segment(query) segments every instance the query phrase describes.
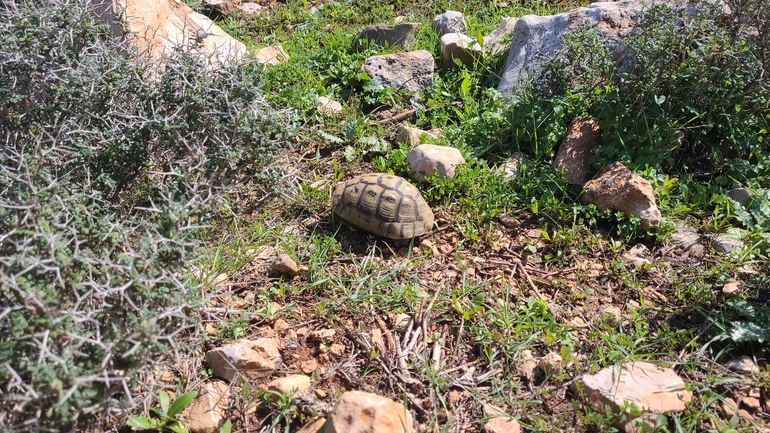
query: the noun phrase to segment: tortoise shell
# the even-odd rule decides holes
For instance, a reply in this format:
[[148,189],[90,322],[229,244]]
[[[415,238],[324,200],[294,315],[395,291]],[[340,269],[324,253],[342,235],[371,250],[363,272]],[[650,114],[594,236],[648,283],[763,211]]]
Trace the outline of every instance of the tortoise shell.
[[334,188],[332,196],[332,205],[336,214],[353,225],[378,235],[392,239],[409,239],[429,232],[433,227],[434,215],[417,188],[401,177],[387,174],[374,173],[363,175],[337,184]]

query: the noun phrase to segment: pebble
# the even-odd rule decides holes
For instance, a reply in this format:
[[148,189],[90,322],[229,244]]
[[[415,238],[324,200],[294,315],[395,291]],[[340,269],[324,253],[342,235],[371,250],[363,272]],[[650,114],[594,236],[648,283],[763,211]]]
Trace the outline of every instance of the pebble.
[[760,371],[759,368],[753,360],[752,358],[746,355],[742,355],[729,361],[726,365],[729,369],[742,374],[748,374],[757,373]]

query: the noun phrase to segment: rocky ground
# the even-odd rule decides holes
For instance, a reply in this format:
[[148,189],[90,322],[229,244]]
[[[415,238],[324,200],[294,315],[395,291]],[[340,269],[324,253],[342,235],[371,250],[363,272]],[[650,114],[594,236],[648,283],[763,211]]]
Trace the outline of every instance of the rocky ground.
[[[233,226],[246,236],[234,240],[227,228],[218,232],[226,257],[205,297],[200,328],[189,339],[203,343],[171,360],[142,393],[199,391],[183,419],[192,432],[219,431],[228,419],[233,431],[424,432],[614,431],[762,431],[770,416],[764,345],[731,341],[729,305],[737,299],[755,310],[767,305],[767,257],[734,235],[717,231],[706,219],[689,220],[662,214],[656,203],[656,187],[617,161],[594,173],[590,166],[591,151],[600,139],[596,119],[577,116],[568,126],[553,162],[577,203],[638,219],[643,231],[666,231],[662,219],[675,226],[670,236],[626,238],[615,235],[616,222],[592,221],[548,221],[530,203],[518,204],[478,225],[468,223],[452,190],[431,203],[436,221],[431,231],[406,242],[397,242],[334,220],[328,198],[335,182],[378,170],[371,157],[349,157],[347,148],[309,133],[281,161],[294,196],[274,198]],[[554,37],[574,27],[569,15],[609,33],[608,37],[622,37],[634,26],[625,1],[555,16],[546,27],[535,27],[536,17],[505,20],[481,39],[465,35],[468,25],[460,12],[446,11],[429,22],[438,46],[438,67],[430,50],[412,50],[422,24],[393,16],[395,23],[360,27],[353,50],[366,40],[394,51],[366,58],[361,69],[384,86],[417,93],[434,85],[435,69],[474,64],[479,58],[510,53],[497,90],[511,94],[522,86],[521,76],[535,66],[513,29],[531,29],[544,52],[555,53]],[[442,130],[419,130],[408,124],[425,108],[390,107],[387,111],[366,113],[393,150],[401,143],[411,151],[403,160],[413,183],[426,191],[436,177],[473,176],[462,153],[442,140]],[[318,97],[313,129],[341,123],[353,108],[343,98]],[[278,14],[281,6],[208,0],[208,8],[223,21],[230,13],[242,20],[246,14]],[[503,182],[518,178],[528,157],[518,152],[490,168]],[[284,47],[274,44],[254,52],[260,63],[276,66],[292,61]],[[723,195],[749,204],[751,191],[736,187]]]

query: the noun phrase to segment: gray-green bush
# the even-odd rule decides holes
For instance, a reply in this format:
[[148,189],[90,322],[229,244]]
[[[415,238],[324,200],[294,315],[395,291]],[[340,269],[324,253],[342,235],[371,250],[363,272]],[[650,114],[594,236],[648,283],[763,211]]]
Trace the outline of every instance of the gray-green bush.
[[154,65],[124,56],[131,51],[91,17],[88,0],[8,1],[0,6],[0,160],[0,431],[69,431],[98,413],[118,413],[136,401],[130,391],[142,377],[152,377],[153,364],[195,339],[196,307],[202,282],[190,270],[205,253],[206,231],[237,187],[266,192],[275,186],[275,170],[270,164],[290,126],[285,115],[270,111],[261,94],[260,67],[244,64],[213,70],[202,61],[180,52],[168,59],[160,75]]

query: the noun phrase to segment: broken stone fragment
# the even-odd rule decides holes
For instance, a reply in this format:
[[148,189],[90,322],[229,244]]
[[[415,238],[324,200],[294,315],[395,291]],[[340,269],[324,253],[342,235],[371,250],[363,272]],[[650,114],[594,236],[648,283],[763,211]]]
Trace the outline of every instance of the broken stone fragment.
[[[310,377],[299,374],[294,374],[282,378],[276,379],[268,383],[267,387],[269,391],[274,391],[286,396],[293,397],[296,395],[302,395],[310,389],[311,383]],[[280,397],[274,394],[273,399],[274,401],[280,399]]]
[[190,432],[195,433],[205,433],[215,431],[219,431],[220,426],[224,423],[230,394],[228,385],[219,381],[210,383],[204,385],[196,397],[185,412],[189,419],[187,423]]
[[255,58],[256,62],[263,64],[276,65],[282,64],[289,60],[288,54],[286,53],[281,45],[271,46],[262,48],[258,50],[255,54]]
[[419,146],[423,137],[429,140],[437,140],[438,136],[432,132],[422,130],[422,129],[402,124],[397,127],[395,143],[403,143],[411,147]]
[[406,49],[410,49],[414,44],[416,35],[422,25],[419,23],[401,23],[394,25],[378,25],[368,26],[362,29],[358,34],[354,45],[357,50],[369,44],[374,44],[380,46],[397,47]]
[[746,207],[751,202],[753,195],[749,189],[745,188],[735,188],[728,191],[728,196],[737,202]]
[[323,96],[319,96],[318,99],[319,105],[317,109],[318,112],[325,115],[337,115],[342,114],[343,108],[341,103]]
[[424,144],[413,149],[407,156],[406,160],[410,167],[414,179],[418,181],[423,181],[432,178],[437,172],[439,177],[446,177],[453,178],[455,175],[455,168],[460,165],[464,165],[465,161],[460,151],[453,147]]
[[234,379],[237,372],[251,378],[257,378],[269,375],[277,366],[281,360],[280,349],[280,341],[275,338],[259,338],[255,340],[244,339],[209,351],[206,355],[206,362],[211,368],[214,376],[220,377],[230,382]]
[[507,36],[513,32],[516,24],[517,18],[506,17],[500,25],[488,35],[484,37],[483,43],[484,49],[486,54],[495,57],[507,53],[511,44],[511,40]]
[[568,128],[566,136],[561,141],[553,164],[556,169],[565,169],[565,179],[569,185],[573,185],[582,186],[590,179],[589,175],[591,152],[594,147],[600,143],[601,135],[598,122],[592,118],[587,118],[577,117],[571,122]]
[[373,56],[366,59],[361,69],[371,78],[379,82],[384,86],[411,91],[420,91],[433,86],[433,76],[435,68],[435,62],[431,53],[425,50],[419,50],[410,52]]
[[627,215],[634,215],[640,218],[643,231],[656,229],[660,226],[661,214],[657,207],[651,185],[642,177],[631,172],[620,161],[605,166],[596,177],[585,184],[582,199],[585,203],[593,204],[601,211],[607,210],[620,211]]
[[561,356],[555,352],[551,352],[541,358],[538,363],[538,367],[548,376],[560,374],[562,370],[562,365],[563,361]]
[[335,407],[328,417],[324,431],[326,433],[410,433],[414,431],[414,424],[410,414],[403,404],[375,394],[357,391],[348,391],[343,394]]
[[455,59],[457,59],[464,65],[471,65],[483,56],[481,46],[470,37],[461,33],[447,33],[440,38],[440,49],[442,56],[442,66],[447,67],[451,67],[456,66]]
[[246,16],[257,16],[262,13],[264,9],[261,5],[257,3],[250,2],[246,3],[240,5],[238,9]]
[[[657,415],[683,411],[692,397],[692,393],[686,390],[683,381],[673,370],[644,362],[637,362],[607,367],[592,375],[584,375],[577,379],[571,386],[572,391],[587,404],[591,405],[595,410],[604,411],[604,406],[608,406],[618,416],[625,407],[626,421],[616,426],[624,432],[633,433],[641,431],[634,423],[641,421],[654,425]],[[632,403],[642,413],[637,417],[633,417],[627,403]]]
[[722,289],[723,295],[727,298],[735,298],[740,296],[741,292],[741,282],[731,282],[725,284]]
[[293,278],[298,275],[299,269],[297,264],[289,255],[285,254],[281,254],[275,258],[271,264],[271,269],[275,271]]
[[467,23],[461,12],[457,11],[447,11],[435,17],[432,22],[432,29],[440,36],[450,33],[463,33],[467,31]]
[[514,178],[518,172],[520,167],[522,163],[526,158],[524,154],[520,152],[513,152],[507,160],[501,165],[497,169],[502,175],[505,180],[510,180]]
[[759,373],[760,369],[751,357],[746,355],[742,355],[738,357],[732,359],[725,365],[730,369],[739,373],[744,374],[750,374]]

